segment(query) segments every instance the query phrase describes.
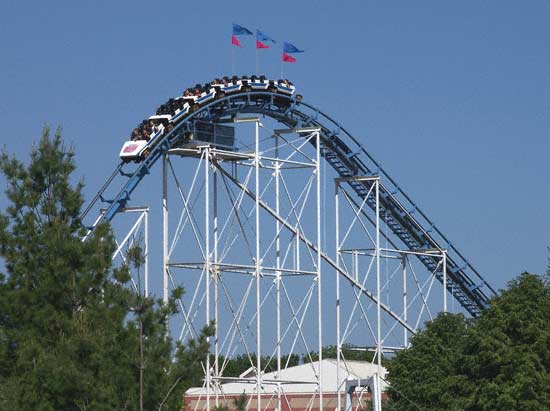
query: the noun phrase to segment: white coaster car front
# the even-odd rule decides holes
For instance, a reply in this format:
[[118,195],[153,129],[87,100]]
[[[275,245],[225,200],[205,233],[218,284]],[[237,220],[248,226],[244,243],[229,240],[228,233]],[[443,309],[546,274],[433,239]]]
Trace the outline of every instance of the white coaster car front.
[[121,150],[120,154],[120,158],[124,160],[133,160],[139,158],[143,150],[147,145],[147,141],[143,140],[137,140],[135,141],[129,141],[125,142]]

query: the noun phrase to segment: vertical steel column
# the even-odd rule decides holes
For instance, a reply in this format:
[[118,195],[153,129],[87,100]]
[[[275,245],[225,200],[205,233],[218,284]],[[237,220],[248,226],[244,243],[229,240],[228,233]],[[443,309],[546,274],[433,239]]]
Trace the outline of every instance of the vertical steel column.
[[219,274],[218,263],[218,203],[217,180],[217,168],[213,168],[213,222],[214,248],[213,267],[214,291],[214,317],[215,323],[214,348],[215,353],[214,362],[214,375],[215,405],[219,406],[219,395],[218,391],[219,381],[219,323],[218,306],[219,302],[218,287]]
[[168,158],[167,154],[163,154],[163,195],[162,199],[163,217],[163,301],[166,305],[168,302],[168,266],[169,262],[168,251],[168,216],[168,190],[167,175],[168,171],[167,168]]
[[145,293],[145,297],[147,298],[149,294],[149,251],[148,238],[149,234],[148,223],[148,207],[144,212],[144,271]]
[[447,307],[447,252],[445,249],[442,254],[443,264],[443,310],[446,314],[447,310],[448,312]]
[[322,348],[322,285],[321,262],[322,239],[321,238],[321,170],[320,166],[321,162],[320,145],[320,131],[315,131],[316,145],[316,165],[315,169],[316,177],[316,188],[317,236],[317,270],[318,310],[318,350],[319,362],[318,371],[319,375],[318,379],[319,385],[319,411],[323,410],[322,359],[323,361]]
[[[407,323],[407,312],[408,314],[407,306],[408,302],[407,301],[407,255],[402,253],[402,270],[403,292],[403,320]],[[404,348],[408,348],[408,330],[403,326],[404,338]]]
[[298,271],[300,270],[300,227],[298,223],[297,223],[295,228],[296,228],[295,250],[295,270]]
[[[210,322],[210,277],[211,273],[210,266],[210,197],[209,176],[210,156],[209,149],[207,146],[204,150],[205,182],[205,263],[205,281],[206,321],[207,326]],[[206,374],[206,409],[210,411],[210,388],[211,382],[210,359],[210,346],[208,345],[209,348],[205,362],[206,362],[205,370]],[[207,337],[207,343],[210,344],[209,337]]]
[[340,322],[340,275],[339,271],[340,267],[340,254],[339,231],[339,182],[335,180],[335,232],[336,254],[336,265],[337,269],[335,273],[336,275],[336,325],[337,355],[336,364],[337,362],[336,379],[337,407],[337,411],[341,411],[341,394],[340,373],[341,367],[340,363],[341,359],[341,345]]
[[256,341],[256,378],[257,400],[257,410],[261,411],[261,325],[261,304],[260,291],[261,293],[260,280],[261,264],[260,260],[261,256],[260,251],[260,205],[259,201],[260,191],[260,175],[259,177],[260,165],[259,136],[259,119],[255,123],[255,261],[256,289],[256,334],[257,332]]
[[358,283],[359,283],[359,264],[358,251],[353,249],[352,254],[352,271],[354,280]]
[[377,310],[377,371],[376,382],[378,390],[376,394],[377,398],[374,399],[375,411],[381,411],[380,404],[381,399],[380,396],[380,381],[382,369],[381,360],[382,356],[381,313],[381,300],[380,267],[380,216],[379,193],[379,180],[378,177],[375,181],[376,210],[375,211],[376,215],[375,219],[376,223],[376,266]]
[[[276,221],[276,278],[276,307],[277,349],[277,381],[280,380],[281,368],[281,322],[280,311],[281,307],[280,302],[280,284],[281,280],[280,263],[280,231],[281,227],[278,218]],[[275,200],[276,214],[280,216],[280,161],[275,161]],[[282,411],[281,394],[281,383],[278,381],[277,386],[277,411]],[[278,160],[279,157],[279,136],[275,133],[275,158]]]

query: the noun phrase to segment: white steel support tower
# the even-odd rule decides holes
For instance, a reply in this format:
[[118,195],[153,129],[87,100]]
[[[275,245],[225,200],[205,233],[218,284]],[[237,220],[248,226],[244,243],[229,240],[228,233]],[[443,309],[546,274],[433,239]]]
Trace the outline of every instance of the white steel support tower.
[[[383,389],[384,373],[382,365],[383,354],[408,347],[410,335],[422,325],[420,321],[433,318],[434,308],[438,311],[447,311],[446,270],[446,250],[438,249],[406,250],[396,248],[394,241],[382,227],[380,199],[381,191],[385,189],[377,175],[335,178],[336,291],[336,331],[338,383],[337,409],[342,409],[342,400],[346,395],[346,406],[351,408],[351,402],[348,398],[350,384],[347,375],[340,375],[342,369],[346,369],[346,351],[373,351],[372,362],[375,367],[374,377],[363,385],[357,383],[352,386],[360,400],[367,390],[358,388],[370,388],[372,395],[373,410],[381,411],[381,396]],[[432,258],[437,260],[435,271],[426,274],[413,265],[412,256],[420,258]],[[358,201],[346,187],[351,183],[361,183],[368,187],[367,195]],[[434,301],[432,290],[437,276],[442,276],[441,305]],[[347,279],[346,284],[352,289],[344,298],[341,288],[341,278]],[[408,280],[411,276],[415,286],[413,297],[409,299]],[[402,330],[400,341],[398,329]],[[357,343],[362,339],[362,346]]]
[[[281,371],[290,366],[291,354],[306,357],[316,377],[314,395],[307,408],[319,407],[323,402],[322,379],[322,260],[321,187],[319,129],[311,128],[271,130],[267,137],[261,138],[262,125],[258,117],[236,120],[242,128],[253,134],[249,152],[224,151],[208,144],[170,150],[163,160],[163,292],[166,300],[172,287],[184,285],[186,293],[180,304],[182,319],[179,337],[183,340],[195,338],[203,325],[214,321],[217,329],[211,343],[212,355],[205,361],[204,408],[210,409],[224,399],[223,382],[236,381],[247,384],[252,395],[248,407],[254,409],[275,408],[282,409],[286,394],[297,384],[312,384],[312,381],[286,380],[280,378]],[[228,357],[245,354],[250,363],[251,371],[237,378],[224,375]],[[184,176],[178,169],[180,157],[186,157],[187,168]],[[264,379],[266,371],[276,372],[274,378]],[[195,164],[194,171],[189,173],[189,161]],[[312,355],[319,353],[318,362]]]
[[[380,195],[388,192],[377,175],[335,178],[334,220],[327,218],[323,203],[322,154],[318,128],[283,129],[271,130],[266,137],[258,117],[236,120],[251,135],[250,151],[226,151],[206,143],[169,150],[162,160],[162,297],[167,302],[172,289],[183,285],[186,293],[179,303],[181,320],[172,322],[172,333],[183,341],[197,337],[205,324],[216,323],[215,334],[210,340],[211,354],[205,361],[203,410],[227,402],[222,383],[239,382],[248,385],[248,409],[291,408],[286,394],[297,384],[312,384],[312,381],[286,380],[280,376],[292,363],[292,353],[311,364],[315,379],[307,409],[319,408],[323,402],[322,347],[335,342],[337,367],[336,408],[352,407],[352,403],[362,404],[368,391],[372,394],[374,410],[380,411],[384,380],[383,355],[409,346],[409,337],[438,311],[447,311],[447,252],[443,249],[402,249],[383,225]],[[118,242],[114,257],[125,263],[125,250],[135,245],[143,246],[145,258],[143,277],[132,278],[133,288],[149,296],[148,207],[124,208],[123,214],[137,216],[129,225],[129,230]],[[350,352],[370,352],[374,376],[368,380],[352,382],[348,371]],[[240,354],[248,358],[251,370],[238,377],[224,374],[229,358]],[[349,187],[357,182],[369,188],[366,196],[359,199]],[[434,258],[436,269],[429,273],[417,262],[422,258]],[[321,286],[333,277],[335,292]],[[330,309],[335,298],[335,316],[322,312]],[[335,246],[335,259],[330,256],[327,243]],[[324,325],[325,341],[323,335],[323,317],[335,325]],[[269,370],[275,377],[263,377]]]

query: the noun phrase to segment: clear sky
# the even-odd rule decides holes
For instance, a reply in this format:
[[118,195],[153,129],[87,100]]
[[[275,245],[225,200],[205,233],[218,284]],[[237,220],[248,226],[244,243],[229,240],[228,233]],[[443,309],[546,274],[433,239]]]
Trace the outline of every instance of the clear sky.
[[[79,170],[87,184],[86,195],[91,197],[114,168],[121,144],[134,126],[170,96],[178,94],[184,87],[232,72],[230,37],[231,22],[262,30],[278,40],[287,40],[306,50],[294,65],[285,65],[285,75],[295,83],[307,101],[323,109],[352,132],[493,285],[499,287],[524,270],[541,273],[545,270],[550,242],[549,138],[550,126],[550,1],[416,1],[263,2],[253,1],[211,2],[167,1],[62,1],[48,2],[3,0],[0,4],[0,119],[3,126],[1,144],[20,157],[28,153],[44,123],[63,126],[65,138],[75,145]],[[251,41],[235,57],[235,69],[238,74],[255,71],[255,53]],[[280,49],[263,52],[259,67],[270,76],[280,76]],[[2,193],[0,206],[6,205]]]

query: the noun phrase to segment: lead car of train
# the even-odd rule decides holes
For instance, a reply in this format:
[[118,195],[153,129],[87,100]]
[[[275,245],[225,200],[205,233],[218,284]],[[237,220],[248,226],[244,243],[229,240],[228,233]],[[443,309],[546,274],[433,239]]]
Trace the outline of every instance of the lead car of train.
[[162,137],[191,112],[215,99],[230,95],[234,93],[255,91],[272,92],[288,96],[295,95],[295,86],[287,80],[270,80],[263,76],[235,77],[231,78],[227,77],[216,79],[210,83],[203,85],[197,84],[194,88],[190,88],[184,91],[183,95],[170,100],[158,108],[155,114],[151,116],[134,129],[129,140],[125,142],[120,152],[120,157],[124,162],[134,161],[138,162],[143,160]]

